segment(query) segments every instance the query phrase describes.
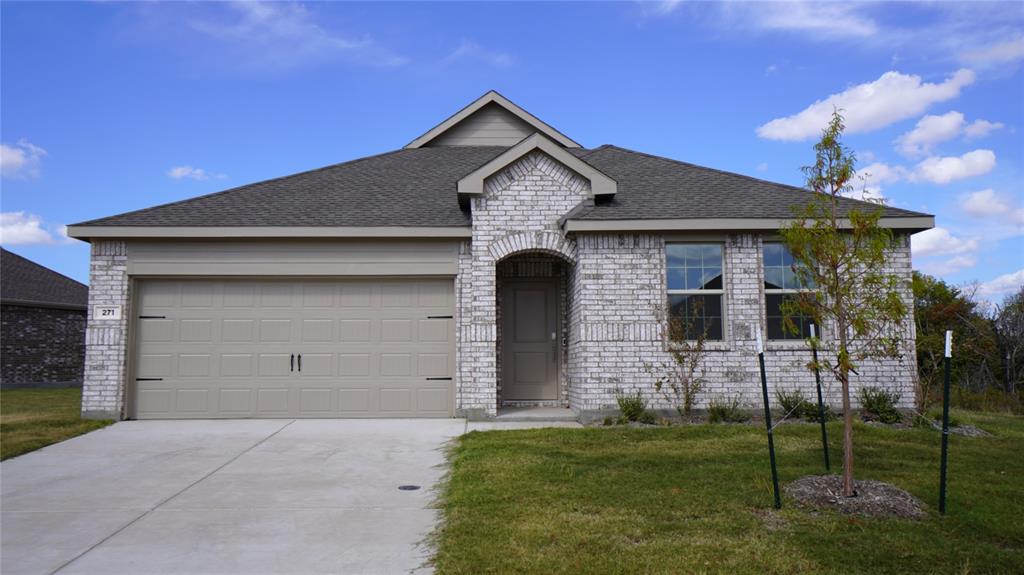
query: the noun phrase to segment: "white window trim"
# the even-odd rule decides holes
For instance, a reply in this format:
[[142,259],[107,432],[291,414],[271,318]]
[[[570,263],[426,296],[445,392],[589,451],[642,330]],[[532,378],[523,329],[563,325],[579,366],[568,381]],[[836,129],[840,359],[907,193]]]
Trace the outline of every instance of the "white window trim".
[[[663,284],[665,288],[666,316],[670,316],[669,295],[718,295],[721,300],[722,337],[718,339],[705,339],[706,345],[712,347],[717,347],[729,341],[728,325],[727,286],[727,270],[726,243],[722,241],[693,239],[689,241],[666,241],[664,245],[664,251],[665,272]],[[668,273],[671,268],[668,264],[668,249],[669,245],[717,245],[721,247],[722,263],[721,267],[722,279],[722,289],[668,289]],[[671,336],[666,332],[666,340],[672,343]],[[697,340],[684,340],[692,343]]]

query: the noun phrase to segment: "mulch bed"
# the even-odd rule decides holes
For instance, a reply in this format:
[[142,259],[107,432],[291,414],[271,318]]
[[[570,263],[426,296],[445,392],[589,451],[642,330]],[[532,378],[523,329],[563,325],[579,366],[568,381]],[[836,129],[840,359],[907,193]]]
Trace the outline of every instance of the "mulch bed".
[[917,519],[925,517],[926,513],[922,502],[904,490],[887,483],[870,480],[855,480],[856,497],[842,497],[842,481],[840,476],[835,475],[806,476],[784,486],[784,491],[802,507],[825,508],[848,514],[870,517]]

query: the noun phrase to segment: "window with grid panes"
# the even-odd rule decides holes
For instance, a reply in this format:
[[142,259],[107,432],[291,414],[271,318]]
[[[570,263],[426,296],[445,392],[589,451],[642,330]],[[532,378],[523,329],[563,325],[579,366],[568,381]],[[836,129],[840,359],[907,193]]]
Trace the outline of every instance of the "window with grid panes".
[[723,245],[718,243],[667,243],[666,248],[666,277],[669,311],[674,326],[678,326],[670,336],[674,339],[695,340],[704,331],[708,340],[722,340],[724,336],[724,288]]
[[810,325],[815,322],[808,316],[793,316],[792,320],[799,332],[793,333],[785,328],[785,316],[782,312],[783,303],[792,299],[799,293],[813,288],[813,286],[801,285],[801,280],[796,270],[800,264],[796,262],[787,247],[783,243],[763,243],[763,259],[767,336],[769,340],[797,340],[810,337]]

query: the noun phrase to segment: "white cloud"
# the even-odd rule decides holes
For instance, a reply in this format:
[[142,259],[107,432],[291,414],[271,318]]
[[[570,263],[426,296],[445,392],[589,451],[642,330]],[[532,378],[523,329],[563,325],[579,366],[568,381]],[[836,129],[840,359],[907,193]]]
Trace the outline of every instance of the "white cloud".
[[762,162],[757,165],[756,169],[760,172],[764,172],[768,170],[769,166],[767,162]]
[[1011,212],[1010,204],[1000,197],[991,189],[985,189],[971,193],[964,197],[961,203],[961,207],[966,214],[978,217],[984,217],[1001,216]]
[[447,66],[462,61],[470,61],[485,64],[497,68],[504,68],[512,65],[515,62],[512,56],[504,52],[489,50],[470,40],[463,39],[459,46],[438,63],[442,66]]
[[207,173],[202,169],[186,165],[171,168],[167,173],[168,176],[173,179],[177,179],[190,178],[196,180],[207,180],[209,177]]
[[977,264],[977,257],[972,254],[966,254],[964,255],[954,256],[947,259],[941,259],[933,261],[928,261],[921,264],[920,268],[927,273],[933,275],[942,276],[952,274],[973,267]]
[[7,245],[48,244],[56,243],[55,237],[43,225],[43,221],[39,216],[21,211],[0,213],[0,243]]
[[990,122],[986,120],[979,119],[964,128],[964,134],[969,139],[974,139],[986,136],[987,135],[994,130],[1003,128],[1004,124],[997,122]]
[[911,240],[912,253],[915,257],[940,255],[949,256],[968,254],[976,251],[979,246],[978,242],[975,238],[967,239],[959,238],[950,233],[947,228],[937,227],[912,235]]
[[920,119],[913,130],[902,135],[894,141],[899,152],[910,157],[917,157],[931,153],[932,149],[936,144],[951,140],[961,135],[971,139],[983,137],[992,131],[1003,127],[1003,124],[980,119],[967,125],[963,114],[957,111],[952,111],[942,115],[927,115]]
[[834,109],[842,109],[848,133],[868,132],[923,113],[932,104],[957,98],[962,88],[974,82],[976,76],[971,70],[961,69],[943,83],[922,83],[920,76],[902,74],[894,71],[887,72],[875,81],[858,85],[814,103],[795,115],[775,119],[757,128],[757,134],[765,139],[796,141],[818,136],[827,124]]
[[1001,275],[990,281],[982,283],[979,287],[977,293],[980,296],[990,298],[1015,292],[1020,289],[1024,282],[1024,268],[1011,273]]
[[182,179],[187,178],[199,181],[207,180],[211,178],[224,179],[228,176],[224,174],[218,173],[210,173],[203,169],[185,165],[171,168],[167,173],[167,176],[173,179]]
[[955,181],[985,174],[991,171],[996,165],[996,155],[990,150],[981,149],[969,152],[957,157],[930,157],[919,163],[910,176],[910,181],[925,181],[937,184],[945,184]]
[[725,25],[730,28],[749,29],[772,32],[800,33],[815,38],[864,38],[874,36],[879,33],[879,25],[871,18],[859,12],[861,7],[854,3],[803,1],[792,1],[788,2],[726,2],[718,5]]
[[953,139],[960,134],[965,123],[963,113],[952,111],[942,115],[926,115],[918,121],[914,129],[900,136],[896,141],[897,149],[902,153],[912,157],[916,157],[930,153],[932,148],[935,144]]
[[381,47],[368,37],[351,37],[328,30],[321,25],[304,5],[296,3],[279,3],[252,1],[236,1],[228,4],[230,15],[222,18],[192,19],[191,26],[194,30],[220,41],[235,49],[236,55],[245,61],[250,68],[280,70],[293,68],[317,61],[338,59],[369,66],[398,66],[407,60]]
[[0,173],[3,177],[14,178],[34,178],[39,176],[41,161],[47,154],[46,150],[29,142],[25,139],[20,139],[15,145],[0,144]]
[[1024,35],[1022,37],[993,44],[980,48],[971,50],[960,54],[960,59],[965,62],[976,65],[985,65],[1007,63],[1013,62],[1024,59]]

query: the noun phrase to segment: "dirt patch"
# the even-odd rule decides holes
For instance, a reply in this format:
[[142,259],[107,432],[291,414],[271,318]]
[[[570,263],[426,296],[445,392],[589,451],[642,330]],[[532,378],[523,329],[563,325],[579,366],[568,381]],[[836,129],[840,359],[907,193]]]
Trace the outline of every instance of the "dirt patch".
[[765,528],[770,531],[781,531],[789,526],[788,522],[774,510],[766,509],[756,509],[751,512],[762,521]]
[[815,508],[826,508],[849,514],[870,517],[921,519],[926,515],[923,503],[909,493],[890,484],[871,480],[863,480],[855,481],[856,497],[842,497],[842,479],[836,475],[824,475],[803,477],[786,485],[783,490],[801,506]]

